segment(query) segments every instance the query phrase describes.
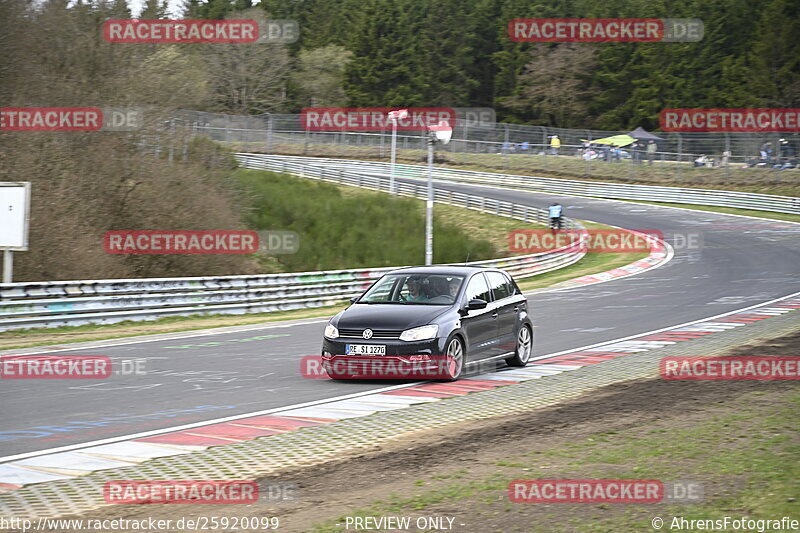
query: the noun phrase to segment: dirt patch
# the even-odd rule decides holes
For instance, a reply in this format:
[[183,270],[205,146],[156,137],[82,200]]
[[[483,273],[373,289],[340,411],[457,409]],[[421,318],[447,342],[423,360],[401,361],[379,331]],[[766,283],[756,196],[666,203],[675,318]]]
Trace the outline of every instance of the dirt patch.
[[[558,452],[589,444],[591,454],[611,453],[626,440],[641,438],[660,432],[662,441],[683,431],[741,413],[742,406],[748,406],[749,414],[721,440],[695,443],[702,453],[690,461],[700,461],[729,447],[742,446],[751,430],[800,390],[796,381],[668,381],[655,379],[633,381],[603,388],[564,404],[519,415],[456,425],[440,430],[431,430],[398,439],[358,456],[314,467],[288,471],[260,480],[261,484],[273,481],[296,482],[299,487],[297,500],[289,503],[227,506],[117,506],[87,514],[83,518],[179,518],[183,516],[279,516],[282,531],[302,532],[314,529],[315,525],[373,507],[376,515],[457,517],[452,530],[469,532],[506,531],[568,531],[570,521],[592,521],[634,511],[651,516],[664,509],[663,504],[628,506],[573,504],[509,504],[506,495],[507,480],[520,477],[595,478],[607,473],[614,477],[624,465],[591,461],[581,466]],[[800,333],[732,350],[728,355],[797,355]],[[719,475],[701,477],[706,500],[738,492],[746,483],[746,476],[727,470]],[[323,531],[346,531],[342,524]],[[657,456],[643,460],[655,464],[662,460]],[[408,500],[419,496],[418,510]],[[454,481],[463,492],[453,494]],[[644,458],[631,458],[631,464]],[[674,472],[672,480],[681,478]]]

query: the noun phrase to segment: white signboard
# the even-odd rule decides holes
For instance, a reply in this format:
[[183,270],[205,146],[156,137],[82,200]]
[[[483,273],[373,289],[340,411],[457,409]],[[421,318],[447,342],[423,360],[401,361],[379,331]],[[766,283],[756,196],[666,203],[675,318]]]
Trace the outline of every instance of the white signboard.
[[0,249],[19,251],[26,251],[28,247],[28,237],[30,194],[30,182],[0,182]]

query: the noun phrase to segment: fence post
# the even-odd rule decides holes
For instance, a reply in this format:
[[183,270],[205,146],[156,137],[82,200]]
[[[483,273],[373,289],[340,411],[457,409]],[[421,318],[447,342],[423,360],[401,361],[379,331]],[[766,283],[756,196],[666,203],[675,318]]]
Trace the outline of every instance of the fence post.
[[175,125],[174,119],[170,119],[169,124],[169,142],[168,161],[172,163],[174,159]]
[[542,143],[543,147],[542,151],[544,156],[544,167],[547,168],[548,157],[547,159],[549,145],[548,141],[547,128],[542,126],[542,136],[543,138]]
[[183,139],[182,154],[182,161],[185,162],[188,160],[188,145],[192,137],[192,132],[188,123],[185,123]]
[[266,143],[267,143],[266,149],[267,153],[272,153],[272,148],[273,126],[273,118],[272,114],[268,114]]
[[[592,173],[592,164],[591,159],[585,159],[586,163],[586,175],[591,177]],[[586,130],[586,139],[589,145],[591,145],[592,135],[590,130]],[[581,151],[582,156],[584,155],[586,150]]]
[[680,133],[676,133],[678,140],[678,156],[676,168],[676,176],[679,181],[681,179],[682,171],[682,138]]
[[730,170],[730,162],[729,160],[732,155],[730,151],[730,136],[728,132],[724,132],[725,140],[725,152],[730,155],[726,158],[724,154],[722,158],[724,163],[726,179],[730,179],[731,175]]
[[524,207],[523,205],[523,222],[527,223],[528,221],[528,208],[526,204]]
[[508,153],[510,149],[509,142],[509,125],[504,123],[504,142],[502,152],[503,156],[503,168],[508,170]]
[[467,122],[465,120],[463,137],[464,136],[463,148],[462,157],[462,164],[467,164],[468,160],[468,151],[469,141],[468,134],[469,130]]

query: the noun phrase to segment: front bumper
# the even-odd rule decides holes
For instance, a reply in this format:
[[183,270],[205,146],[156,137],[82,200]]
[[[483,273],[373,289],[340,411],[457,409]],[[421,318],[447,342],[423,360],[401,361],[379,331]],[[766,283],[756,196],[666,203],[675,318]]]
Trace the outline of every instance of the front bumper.
[[443,355],[446,343],[446,338],[438,338],[422,341],[404,341],[397,339],[374,339],[366,340],[359,338],[342,338],[332,339],[324,338],[322,347],[323,355],[328,354],[336,356],[349,357],[353,356],[346,356],[346,344],[386,345],[386,355],[376,357],[405,357],[413,355]]
[[[447,338],[437,338],[424,341],[402,341],[398,339],[372,339],[368,341],[356,338],[334,339],[324,338],[322,349],[322,365],[331,377],[351,379],[438,379],[447,378],[448,366],[444,353]],[[386,345],[386,355],[369,356],[359,355],[346,355],[346,344]]]

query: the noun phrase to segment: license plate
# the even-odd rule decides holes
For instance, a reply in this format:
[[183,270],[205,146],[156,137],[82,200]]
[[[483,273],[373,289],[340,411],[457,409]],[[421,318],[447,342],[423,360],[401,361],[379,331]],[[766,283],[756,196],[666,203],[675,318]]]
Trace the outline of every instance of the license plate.
[[363,355],[367,356],[376,355],[386,355],[386,345],[377,345],[355,344],[346,344],[346,355]]

